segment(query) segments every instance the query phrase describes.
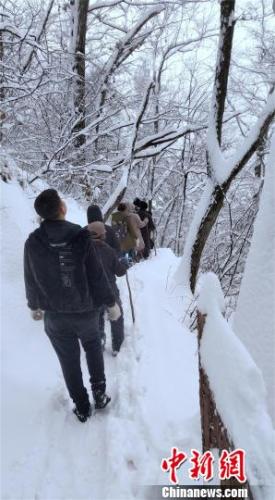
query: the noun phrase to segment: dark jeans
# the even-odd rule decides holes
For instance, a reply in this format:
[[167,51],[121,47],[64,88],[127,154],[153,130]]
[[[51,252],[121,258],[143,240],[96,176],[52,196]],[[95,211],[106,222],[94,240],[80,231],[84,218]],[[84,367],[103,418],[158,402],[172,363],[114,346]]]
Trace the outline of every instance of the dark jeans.
[[70,396],[79,410],[85,411],[89,404],[89,398],[86,388],[84,387],[80,362],[80,350],[79,339],[86,354],[87,363],[90,376],[90,380],[93,393],[99,390],[105,392],[106,386],[106,382],[104,370],[104,363],[101,345],[99,326],[99,311],[94,311],[82,313],[73,313],[69,314],[52,312],[46,311],[44,318],[45,330],[56,352],[60,363],[67,388]]
[[[120,318],[116,321],[110,321],[111,327],[111,331],[112,347],[113,351],[119,351],[124,339],[124,323],[123,310],[121,302],[119,297],[116,297],[116,301],[119,305],[121,310],[121,314]],[[100,314],[99,321],[101,336],[103,338],[105,337],[105,333],[104,330],[105,326],[104,315],[105,310],[106,309],[102,308]]]

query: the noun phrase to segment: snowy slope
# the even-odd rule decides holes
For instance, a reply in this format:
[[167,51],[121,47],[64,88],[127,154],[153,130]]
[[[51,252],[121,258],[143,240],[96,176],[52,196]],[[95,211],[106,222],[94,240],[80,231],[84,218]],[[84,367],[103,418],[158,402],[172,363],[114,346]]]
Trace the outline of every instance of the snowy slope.
[[[61,500],[139,498],[144,496],[143,484],[167,484],[167,479],[160,469],[160,459],[169,454],[171,446],[177,446],[189,451],[191,447],[200,448],[200,442],[196,337],[182,327],[182,300],[170,294],[166,289],[167,277],[179,262],[168,249],[159,251],[158,256],[135,266],[129,272],[137,319],[134,327],[131,318],[127,290],[124,277],[119,280],[126,319],[126,342],[118,358],[110,357],[110,344],[106,350],[105,357],[108,391],[112,397],[112,406],[104,413],[96,414],[83,426],[73,416],[56,357],[43,330],[43,324],[32,320],[27,309],[24,291],[22,267],[23,245],[28,233],[38,224],[32,207],[35,194],[23,192],[17,183],[1,183],[2,197],[1,215],[2,239],[2,288],[1,292],[2,372],[2,499],[25,499]],[[85,224],[85,215],[73,200],[66,200],[69,207],[68,220]],[[88,375],[84,368],[84,375],[88,388]]]
[[274,223],[275,205],[275,173],[274,169],[275,153],[275,134],[274,136],[269,161],[266,168],[265,180],[258,213],[255,224],[253,237],[248,257],[241,287],[235,319],[235,328],[236,332],[250,353],[263,374],[267,391],[267,398],[270,414],[275,426],[275,393],[274,389],[275,371],[275,227]]

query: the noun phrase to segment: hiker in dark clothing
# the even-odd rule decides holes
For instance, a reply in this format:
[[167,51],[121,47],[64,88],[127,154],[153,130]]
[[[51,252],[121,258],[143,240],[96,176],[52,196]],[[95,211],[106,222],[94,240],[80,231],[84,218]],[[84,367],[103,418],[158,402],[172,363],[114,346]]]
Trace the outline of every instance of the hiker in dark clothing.
[[[117,303],[119,304],[121,311],[121,317],[115,321],[111,321],[112,352],[114,357],[117,355],[124,340],[124,326],[123,311],[118,288],[116,282],[116,276],[119,277],[125,275],[128,268],[127,260],[124,258],[119,258],[113,248],[108,245],[105,240],[106,236],[106,230],[105,225],[101,222],[93,222],[88,225],[88,229],[93,239],[99,256],[101,260],[106,273]],[[105,342],[106,338],[104,330],[104,308],[101,314],[100,324],[101,326],[102,337]]]
[[148,259],[151,250],[154,245],[152,237],[152,234],[155,229],[155,225],[154,225],[151,212],[148,211],[148,203],[137,198],[133,201],[136,208],[136,211],[142,221],[148,218],[148,223],[145,227],[141,228],[141,231],[145,246],[142,252],[143,259]]
[[42,319],[44,310],[45,330],[59,359],[68,391],[75,404],[74,412],[81,422],[85,422],[91,414],[91,408],[87,391],[83,383],[80,361],[80,340],[86,354],[92,390],[96,408],[102,409],[110,402],[110,398],[106,393],[106,383],[98,323],[99,309],[103,304],[108,308],[110,319],[115,320],[121,315],[119,306],[115,303],[115,296],[111,289],[93,243],[87,230],[65,220],[66,206],[55,189],[46,189],[36,199],[34,205],[36,212],[44,220],[38,229],[31,233],[25,244],[24,264],[26,295],[33,319]]
[[[107,225],[108,224],[104,224],[106,233],[105,239],[106,243],[110,246],[116,251],[119,256],[121,252],[119,240],[118,239],[112,227]],[[87,210],[87,216],[88,224],[94,222],[104,222],[103,220],[103,216],[100,207],[97,205],[90,205]]]

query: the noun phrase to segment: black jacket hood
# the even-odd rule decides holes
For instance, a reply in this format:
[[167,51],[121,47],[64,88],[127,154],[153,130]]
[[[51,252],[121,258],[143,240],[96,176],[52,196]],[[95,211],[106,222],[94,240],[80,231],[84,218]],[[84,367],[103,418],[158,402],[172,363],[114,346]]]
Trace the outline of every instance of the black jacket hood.
[[46,220],[41,223],[40,227],[33,232],[30,236],[38,239],[44,243],[59,243],[64,242],[68,243],[72,240],[79,234],[83,231],[80,226],[64,220],[60,220],[50,221]]

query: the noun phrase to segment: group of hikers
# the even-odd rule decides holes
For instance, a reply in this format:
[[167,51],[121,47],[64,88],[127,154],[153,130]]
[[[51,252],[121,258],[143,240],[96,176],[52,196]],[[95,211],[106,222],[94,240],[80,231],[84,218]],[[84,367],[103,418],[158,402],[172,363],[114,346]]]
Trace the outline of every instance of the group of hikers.
[[42,221],[39,227],[30,234],[25,244],[24,255],[24,272],[27,301],[34,320],[44,320],[45,331],[58,357],[69,394],[75,405],[73,412],[81,422],[86,422],[92,412],[88,392],[83,383],[80,359],[80,342],[85,352],[94,402],[96,409],[104,409],[111,400],[110,396],[106,393],[106,382],[103,353],[106,341],[105,326],[105,315],[106,311],[111,324],[112,355],[117,356],[124,339],[124,329],[123,308],[115,278],[125,275],[130,265],[148,257],[153,246],[154,223],[146,202],[136,198],[133,204],[128,202],[120,203],[112,216],[112,226],[105,225],[100,207],[96,205],[90,205],[87,210],[87,225],[83,228],[76,224],[66,221],[67,206],[55,189],[46,189],[35,198],[34,207]]

